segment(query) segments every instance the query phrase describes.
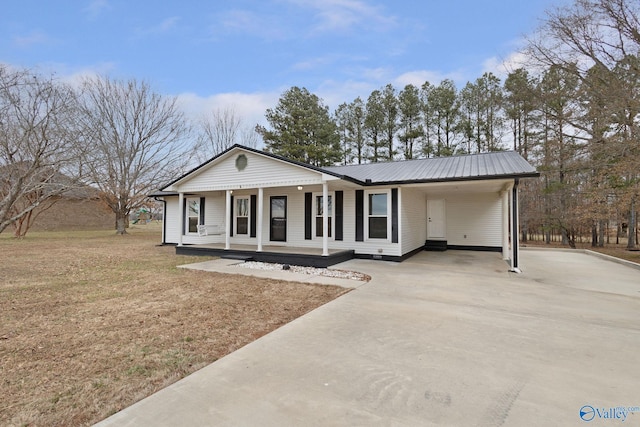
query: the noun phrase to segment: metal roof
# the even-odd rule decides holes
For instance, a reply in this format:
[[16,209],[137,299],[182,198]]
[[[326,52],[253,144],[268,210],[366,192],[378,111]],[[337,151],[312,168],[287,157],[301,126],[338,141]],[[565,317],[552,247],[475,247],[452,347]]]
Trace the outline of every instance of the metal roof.
[[539,176],[538,172],[522,157],[515,151],[498,152],[446,157],[352,165],[324,167],[325,170],[369,184],[423,182],[436,182],[458,180],[496,179],[502,178],[531,177]]

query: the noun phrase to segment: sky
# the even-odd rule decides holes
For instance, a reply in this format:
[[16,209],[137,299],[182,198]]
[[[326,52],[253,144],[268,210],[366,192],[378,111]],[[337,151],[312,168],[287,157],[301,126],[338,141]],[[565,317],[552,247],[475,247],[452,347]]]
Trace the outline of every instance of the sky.
[[426,81],[437,84],[445,77],[454,80],[459,88],[489,71],[503,78],[517,61],[524,37],[538,27],[546,9],[559,5],[560,0],[239,0],[232,1],[181,0],[18,0],[4,3],[0,17],[0,63],[11,66],[33,68],[67,81],[77,82],[84,76],[99,74],[121,79],[134,78],[147,81],[160,93],[177,97],[187,113],[194,117],[216,108],[231,108],[249,124],[264,123],[265,109],[275,107],[282,92],[293,86],[304,87],[316,94],[333,110],[342,102],[350,102],[358,96],[365,100],[372,91],[390,83],[399,90],[409,83],[420,85]]

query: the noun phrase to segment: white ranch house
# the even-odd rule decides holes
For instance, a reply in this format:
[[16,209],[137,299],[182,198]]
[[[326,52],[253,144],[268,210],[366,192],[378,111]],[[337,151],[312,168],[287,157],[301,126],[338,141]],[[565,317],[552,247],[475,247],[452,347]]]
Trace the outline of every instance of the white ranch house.
[[347,166],[316,167],[254,149],[236,145],[177,179],[151,196],[164,202],[163,244],[177,244],[176,253],[193,254],[211,254],[229,257],[325,267],[354,257],[401,261],[423,249],[445,250],[456,249],[500,251],[512,270],[518,271],[518,185],[520,179],[540,175],[517,152],[503,152]]

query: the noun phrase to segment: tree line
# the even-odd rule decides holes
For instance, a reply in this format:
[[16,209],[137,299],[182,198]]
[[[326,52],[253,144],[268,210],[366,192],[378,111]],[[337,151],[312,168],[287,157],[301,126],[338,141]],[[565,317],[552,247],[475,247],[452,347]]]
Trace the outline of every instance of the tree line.
[[10,225],[32,220],[32,213],[76,185],[93,185],[115,214],[118,233],[125,233],[129,213],[147,202],[146,195],[181,173],[194,158],[202,162],[237,142],[256,147],[260,135],[268,151],[317,166],[403,160],[514,149],[541,171],[540,180],[526,180],[522,185],[521,239],[542,238],[549,243],[558,234],[563,242],[572,246],[587,234],[595,246],[609,240],[609,228],[616,228],[615,239],[626,238],[628,249],[637,247],[637,206],[640,189],[640,4],[627,0],[575,0],[572,4],[550,10],[538,31],[529,37],[525,52],[530,61],[526,66],[511,71],[503,80],[488,72],[459,89],[451,79],[395,88],[391,83],[371,92],[368,97],[342,103],[332,112],[319,97],[305,88],[293,87],[283,93],[276,106],[265,111],[269,127],[257,125],[253,133],[231,109],[216,110],[194,124],[179,110],[176,98],[160,95],[145,82],[132,79],[123,81],[104,77],[88,78],[75,87],[28,70],[0,66],[0,232]]
[[627,0],[576,0],[572,5],[550,9],[539,31],[529,37],[526,53],[530,60],[528,65],[509,72],[504,81],[490,72],[458,89],[453,81],[446,79],[437,84],[426,81],[420,86],[409,84],[399,90],[390,84],[371,92],[367,99],[358,98],[341,104],[332,113],[319,97],[304,88],[292,87],[283,94],[276,107],[265,112],[270,128],[258,126],[267,150],[297,160],[317,165],[365,163],[479,153],[510,149],[517,151],[541,172],[541,179],[523,182],[522,199],[521,238],[525,242],[531,238],[543,238],[548,244],[558,234],[563,243],[575,247],[577,240],[589,235],[592,245],[601,246],[611,238],[608,229],[616,228],[616,241],[626,237],[629,250],[637,246],[637,206],[640,190],[640,5]]

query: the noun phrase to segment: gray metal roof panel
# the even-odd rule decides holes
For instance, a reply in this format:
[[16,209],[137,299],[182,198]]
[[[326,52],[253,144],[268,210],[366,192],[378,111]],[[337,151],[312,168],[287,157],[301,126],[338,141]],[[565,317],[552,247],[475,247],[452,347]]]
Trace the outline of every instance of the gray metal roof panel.
[[420,182],[454,180],[475,179],[526,176],[537,176],[537,172],[527,161],[514,151],[488,153],[391,162],[327,167],[323,168],[331,172],[365,182],[370,179],[372,183],[405,182]]

